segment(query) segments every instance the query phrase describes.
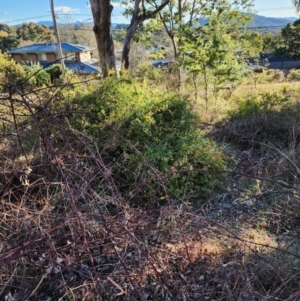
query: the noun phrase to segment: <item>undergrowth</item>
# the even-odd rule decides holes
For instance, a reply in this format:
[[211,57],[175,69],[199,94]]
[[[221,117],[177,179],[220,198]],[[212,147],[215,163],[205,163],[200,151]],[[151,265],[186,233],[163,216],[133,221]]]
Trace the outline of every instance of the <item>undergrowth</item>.
[[[180,94],[162,93],[144,83],[135,84],[127,77],[122,79],[92,80],[69,83],[24,91],[13,85],[4,87],[8,94],[1,94],[0,163],[0,300],[129,300],[260,300],[298,300],[300,296],[299,286],[300,276],[299,241],[297,236],[299,211],[298,166],[298,101],[285,90],[280,94],[264,94],[258,99],[248,99],[241,101],[226,120],[205,135],[189,99]],[[229,164],[225,171],[225,161]]]
[[[96,91],[81,97],[77,97],[67,103],[68,110],[75,113],[68,117],[68,122],[77,130],[83,132],[90,137],[98,139],[99,150],[103,156],[106,164],[111,165],[111,172],[115,175],[115,179],[125,196],[133,194],[131,184],[147,181],[147,186],[137,188],[143,191],[143,197],[139,202],[144,198],[152,201],[159,198],[167,199],[165,188],[171,193],[171,197],[182,198],[189,201],[199,202],[214,189],[217,183],[217,175],[202,174],[200,169],[220,171],[225,168],[224,159],[222,153],[212,141],[204,137],[198,126],[198,119],[192,109],[190,100],[184,96],[164,93],[135,84],[128,80],[109,79],[100,83]],[[153,186],[157,179],[157,172],[163,177],[165,186],[163,190]]]

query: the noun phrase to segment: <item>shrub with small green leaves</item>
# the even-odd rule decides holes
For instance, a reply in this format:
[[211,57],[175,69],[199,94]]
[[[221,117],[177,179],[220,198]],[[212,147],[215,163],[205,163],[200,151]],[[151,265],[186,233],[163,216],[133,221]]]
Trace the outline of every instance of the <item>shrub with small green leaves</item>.
[[32,84],[38,86],[43,86],[49,84],[50,80],[50,76],[43,68],[39,63],[34,63],[28,66],[24,66],[27,76],[28,79],[30,79]]
[[12,85],[22,86],[23,81],[26,77],[26,73],[23,67],[19,64],[18,64],[8,55],[0,52],[0,81],[1,83],[0,90],[4,90],[3,86],[7,86]]
[[57,80],[59,79],[62,74],[62,68],[60,64],[54,64],[52,65],[45,70],[50,76],[51,80],[52,84],[53,83]]
[[[94,138],[99,138],[99,147],[107,164],[112,165],[112,173],[115,177],[124,194],[128,196],[132,194],[133,184],[144,182],[142,199],[146,201],[152,198],[164,196],[164,190],[158,187],[157,183],[163,181],[170,193],[180,197],[187,197],[199,200],[204,198],[215,186],[217,182],[217,175],[202,172],[199,170],[219,170],[224,168],[224,163],[222,153],[213,142],[203,136],[197,125],[199,121],[191,109],[189,99],[179,95],[174,95],[160,91],[154,91],[144,86],[135,85],[128,80],[119,80],[111,78],[102,81],[97,90],[79,99],[74,99],[70,106],[74,107],[70,110],[80,110],[82,114],[74,115],[68,120],[74,127]],[[157,178],[156,170],[161,173],[162,178]]]

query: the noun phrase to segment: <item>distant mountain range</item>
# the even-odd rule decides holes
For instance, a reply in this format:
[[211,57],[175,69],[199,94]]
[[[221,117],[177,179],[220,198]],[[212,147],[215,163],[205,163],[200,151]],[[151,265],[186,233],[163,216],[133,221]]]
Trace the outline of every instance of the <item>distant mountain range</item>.
[[[88,19],[80,21],[78,21],[70,23],[57,23],[57,25],[63,27],[71,25],[74,26],[84,24],[90,26],[94,26],[94,23],[92,18],[88,18]],[[51,21],[46,20],[44,21],[40,21],[36,23],[39,25],[47,25],[45,26],[51,27],[53,26],[53,22]],[[118,23],[112,23],[113,28],[118,26]]]
[[275,27],[283,27],[287,25],[289,23],[291,23],[297,20],[297,18],[295,17],[278,18],[268,17],[258,15],[254,15],[253,21],[249,24],[248,28],[255,27],[270,27],[268,28]]
[[[253,28],[253,30],[264,32],[269,31],[274,32],[278,32],[283,27],[289,23],[293,22],[298,19],[295,17],[278,18],[268,17],[258,15],[254,15],[253,20],[248,26],[248,28]],[[81,21],[77,21],[70,24],[58,23],[58,26],[65,26],[70,25],[77,26],[81,24],[85,24],[89,26],[93,26],[94,25],[92,17]],[[45,25],[49,27],[53,26],[53,22],[51,21],[40,21],[36,23],[40,25]],[[200,18],[199,21],[201,25],[203,25],[207,23],[207,19]],[[113,28],[118,27],[119,23],[112,23]]]
[[[291,23],[297,20],[297,18],[295,17],[278,18],[261,16],[259,15],[254,15],[253,18],[252,22],[248,25],[248,28],[251,28],[256,31],[263,32],[268,32],[266,31],[273,32],[279,32],[281,28],[285,26],[289,23]],[[199,21],[201,25],[205,25],[208,21],[207,19],[201,18],[200,17]]]

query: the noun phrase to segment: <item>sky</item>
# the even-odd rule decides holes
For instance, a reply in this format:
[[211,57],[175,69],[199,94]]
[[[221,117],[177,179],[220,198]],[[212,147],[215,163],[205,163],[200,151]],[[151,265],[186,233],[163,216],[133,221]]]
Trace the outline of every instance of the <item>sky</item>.
[[[2,2],[0,5],[0,23],[5,23],[9,25],[13,25],[32,21],[37,22],[41,20],[51,20],[50,5],[48,0],[0,0]],[[91,12],[89,4],[89,0],[54,0],[55,10],[58,15],[58,22],[68,23],[85,20],[91,18]],[[271,17],[289,17],[298,16],[293,8],[291,0],[254,0],[254,10],[259,15]],[[114,9],[112,15],[112,23],[129,23],[122,15],[123,8],[118,4],[114,3]]]

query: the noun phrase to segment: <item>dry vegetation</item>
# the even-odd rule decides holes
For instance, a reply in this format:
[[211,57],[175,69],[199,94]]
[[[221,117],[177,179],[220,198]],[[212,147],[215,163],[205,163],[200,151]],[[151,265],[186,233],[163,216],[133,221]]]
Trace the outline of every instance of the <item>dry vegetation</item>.
[[[300,259],[299,218],[300,214],[299,173],[300,112],[299,107],[300,90],[296,83],[276,83],[254,85],[248,92],[249,85],[241,86],[226,97],[222,93],[210,103],[209,110],[204,112],[201,101],[193,106],[204,122],[199,125],[210,139],[215,139],[226,155],[227,170],[217,172],[224,175],[218,187],[209,197],[201,197],[195,202],[170,196],[165,184],[166,175],[153,167],[134,145],[129,146],[149,168],[149,174],[145,174],[129,188],[129,195],[125,198],[113,170],[119,159],[109,160],[99,147],[103,137],[92,138],[69,125],[64,117],[70,115],[70,108],[61,106],[57,109],[55,104],[69,95],[61,93],[67,88],[57,86],[25,94],[17,90],[11,95],[1,95],[0,177],[0,300],[37,300],[41,301],[66,300],[170,300],[226,300],[231,301],[300,300]],[[166,192],[165,199],[140,203],[144,192],[149,185]],[[173,89],[163,76],[164,89]],[[209,170],[189,170],[193,173],[209,173]],[[241,105],[248,100],[249,106]],[[87,88],[89,83],[81,83]]]

